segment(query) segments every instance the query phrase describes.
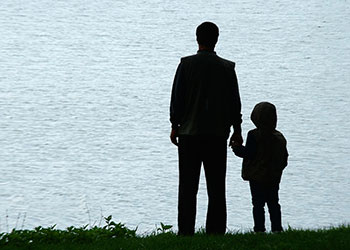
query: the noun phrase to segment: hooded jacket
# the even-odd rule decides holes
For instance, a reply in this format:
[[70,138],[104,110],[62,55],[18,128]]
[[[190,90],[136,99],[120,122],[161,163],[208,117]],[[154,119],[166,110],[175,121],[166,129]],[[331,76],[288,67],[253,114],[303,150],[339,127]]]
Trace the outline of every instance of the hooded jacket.
[[282,172],[287,165],[288,152],[286,147],[287,143],[285,138],[282,133],[276,130],[277,118],[276,109],[273,104],[266,102],[261,102],[255,106],[251,114],[251,119],[257,128],[248,132],[247,143],[245,149],[246,150],[245,154],[237,155],[243,157],[242,172],[242,178],[245,180],[251,180],[259,182],[263,184],[279,183],[281,178]]

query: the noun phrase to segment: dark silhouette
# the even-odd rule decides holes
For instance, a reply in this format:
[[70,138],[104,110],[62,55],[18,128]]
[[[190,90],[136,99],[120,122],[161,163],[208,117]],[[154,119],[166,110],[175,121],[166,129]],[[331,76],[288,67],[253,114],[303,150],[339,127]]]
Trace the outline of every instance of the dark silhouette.
[[254,107],[251,115],[251,119],[257,128],[248,132],[246,146],[232,144],[232,149],[236,155],[243,158],[242,174],[242,178],[249,181],[251,191],[253,207],[254,229],[255,232],[265,232],[265,213],[264,208],[266,202],[267,204],[271,222],[271,232],[278,232],[283,231],[281,220],[281,209],[279,203],[278,191],[283,169],[287,166],[288,153],[286,145],[286,140],[282,134],[276,130],[277,118],[276,109],[273,104],[266,102],[261,102]]
[[206,232],[212,234],[224,234],[226,230],[226,202],[225,189],[227,146],[227,142],[230,132],[230,127],[233,126],[234,132],[230,140],[230,144],[242,145],[243,140],[241,134],[241,105],[235,69],[235,63],[224,59],[217,56],[214,50],[219,34],[219,28],[213,23],[205,22],[197,27],[196,34],[199,47],[197,54],[182,58],[176,72],[172,90],[170,110],[170,120],[172,124],[171,141],[178,146],[179,162],[178,223],[179,235],[193,235],[195,230],[196,200],[200,175],[201,166],[203,162],[207,186],[208,204],[206,227]]

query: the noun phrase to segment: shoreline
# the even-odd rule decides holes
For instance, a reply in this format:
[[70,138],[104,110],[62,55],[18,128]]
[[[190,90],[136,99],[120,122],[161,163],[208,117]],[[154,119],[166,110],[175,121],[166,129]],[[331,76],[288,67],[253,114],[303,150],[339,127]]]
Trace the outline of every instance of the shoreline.
[[287,228],[284,232],[278,233],[261,233],[233,231],[228,232],[224,235],[208,235],[202,230],[197,231],[194,236],[177,236],[176,232],[172,231],[172,226],[161,223],[154,231],[149,234],[140,235],[136,234],[136,229],[129,229],[124,224],[112,222],[112,217],[105,218],[105,226],[99,227],[88,228],[88,225],[81,227],[69,227],[64,230],[55,229],[55,226],[44,228],[39,226],[32,230],[17,230],[13,229],[10,233],[0,233],[0,248],[3,249],[110,249],[350,249],[350,224],[318,229],[299,229]]

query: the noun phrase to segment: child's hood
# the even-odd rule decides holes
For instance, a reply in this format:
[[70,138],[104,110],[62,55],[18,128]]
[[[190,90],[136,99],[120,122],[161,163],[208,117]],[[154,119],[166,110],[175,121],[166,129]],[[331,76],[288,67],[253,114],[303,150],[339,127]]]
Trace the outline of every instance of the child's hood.
[[259,102],[254,108],[251,114],[251,119],[252,121],[258,129],[266,130],[271,131],[271,130],[275,130],[277,123],[277,114],[276,109],[274,105],[268,102]]

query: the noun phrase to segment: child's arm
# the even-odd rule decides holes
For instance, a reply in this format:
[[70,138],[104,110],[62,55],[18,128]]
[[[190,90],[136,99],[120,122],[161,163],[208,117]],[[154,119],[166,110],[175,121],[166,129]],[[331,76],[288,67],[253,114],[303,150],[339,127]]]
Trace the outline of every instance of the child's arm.
[[232,148],[232,150],[236,156],[243,158],[245,157],[246,153],[246,151],[245,153],[246,149],[245,146],[241,145],[233,145]]
[[255,156],[257,148],[256,141],[254,137],[251,133],[248,133],[246,144],[246,146],[240,145],[234,145],[233,144],[232,149],[236,156],[243,158],[249,159],[253,159]]

